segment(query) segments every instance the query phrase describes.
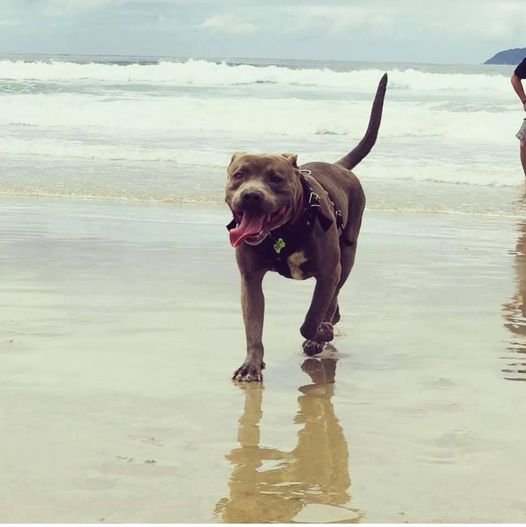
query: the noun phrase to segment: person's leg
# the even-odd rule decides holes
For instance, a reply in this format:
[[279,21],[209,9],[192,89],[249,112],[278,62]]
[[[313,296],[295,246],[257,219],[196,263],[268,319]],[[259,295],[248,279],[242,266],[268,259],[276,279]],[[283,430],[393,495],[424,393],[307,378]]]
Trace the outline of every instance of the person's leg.
[[525,176],[526,178],[526,141],[520,141],[520,157]]

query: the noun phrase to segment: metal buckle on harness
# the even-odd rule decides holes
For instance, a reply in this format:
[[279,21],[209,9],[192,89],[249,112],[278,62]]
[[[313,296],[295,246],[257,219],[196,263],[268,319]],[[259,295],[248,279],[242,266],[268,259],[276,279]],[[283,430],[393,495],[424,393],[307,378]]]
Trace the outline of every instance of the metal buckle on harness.
[[307,214],[307,219],[306,223],[309,227],[312,225],[314,218],[320,212],[312,210],[316,208],[321,209],[320,198],[318,194],[311,190],[309,197],[307,206],[305,210],[306,216]]
[[308,201],[308,206],[311,207],[320,207],[320,198],[318,194],[311,190]]

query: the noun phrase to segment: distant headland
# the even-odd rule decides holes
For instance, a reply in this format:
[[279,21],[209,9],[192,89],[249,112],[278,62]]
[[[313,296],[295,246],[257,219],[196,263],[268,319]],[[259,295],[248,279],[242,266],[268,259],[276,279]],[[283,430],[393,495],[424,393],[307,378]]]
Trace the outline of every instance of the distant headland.
[[484,64],[504,64],[515,65],[520,63],[526,56],[526,48],[517,48],[513,49],[510,49],[499,52],[485,62]]

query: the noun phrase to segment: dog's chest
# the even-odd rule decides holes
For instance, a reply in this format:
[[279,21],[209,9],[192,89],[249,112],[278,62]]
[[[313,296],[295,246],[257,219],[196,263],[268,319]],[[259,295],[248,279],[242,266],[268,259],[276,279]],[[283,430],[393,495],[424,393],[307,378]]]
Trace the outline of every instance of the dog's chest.
[[312,277],[312,273],[309,267],[309,260],[306,255],[304,251],[298,251],[288,256],[287,260],[287,264],[289,268],[290,274],[293,279],[300,280]]

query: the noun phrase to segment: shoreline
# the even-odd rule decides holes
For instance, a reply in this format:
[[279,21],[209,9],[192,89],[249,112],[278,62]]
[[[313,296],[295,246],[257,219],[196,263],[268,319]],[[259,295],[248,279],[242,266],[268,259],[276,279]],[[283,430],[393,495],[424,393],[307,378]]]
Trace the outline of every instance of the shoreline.
[[[397,180],[389,182],[361,177],[360,180],[367,197],[366,212],[376,213],[413,214],[477,217],[484,218],[488,217],[518,219],[523,218],[526,201],[526,183],[522,180],[518,180],[516,185],[494,186],[483,185],[475,186],[465,183],[456,183]],[[83,195],[36,192],[32,194],[24,191],[14,192],[0,192],[0,206],[16,203],[21,204],[56,204],[61,208],[77,202],[99,204],[103,206],[117,206],[136,205],[140,207],[195,207],[199,209],[208,207],[219,210],[224,209],[226,218],[229,214],[224,204],[222,181],[218,174],[215,185],[207,195],[190,193],[178,195],[159,195],[149,197],[108,195]]]

